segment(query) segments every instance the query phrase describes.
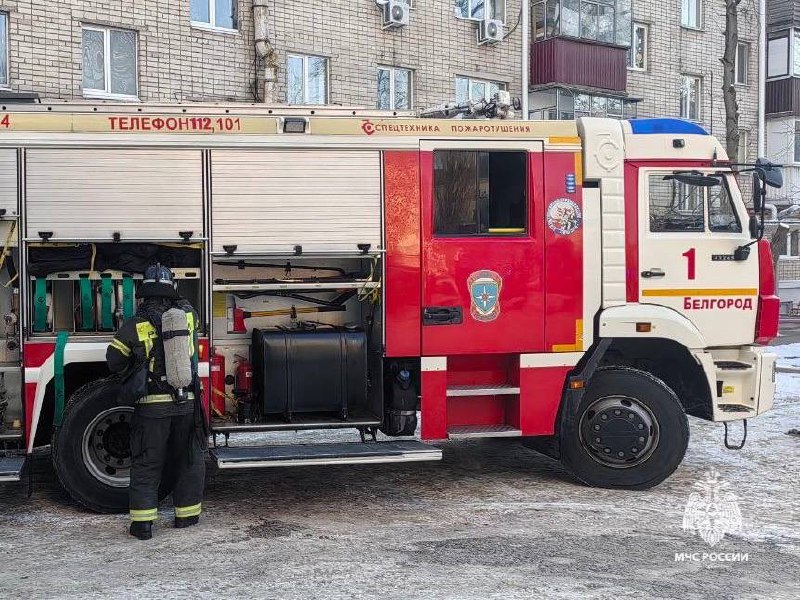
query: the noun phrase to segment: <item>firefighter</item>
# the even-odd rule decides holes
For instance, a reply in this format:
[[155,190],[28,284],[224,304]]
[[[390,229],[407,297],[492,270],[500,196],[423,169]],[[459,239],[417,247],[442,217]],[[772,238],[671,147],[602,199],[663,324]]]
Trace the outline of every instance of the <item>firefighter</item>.
[[[132,459],[129,494],[130,518],[130,534],[143,540],[152,538],[152,522],[157,518],[158,493],[163,473],[174,473],[175,528],[183,528],[198,524],[204,483],[205,418],[200,403],[200,387],[197,369],[197,314],[189,303],[178,295],[172,271],[159,263],[147,268],[138,292],[142,302],[133,318],[124,323],[107,349],[106,359],[111,372],[123,373],[124,396],[135,400],[131,445]],[[175,373],[183,369],[185,374],[180,387],[173,386]],[[168,328],[176,314],[184,325]]]

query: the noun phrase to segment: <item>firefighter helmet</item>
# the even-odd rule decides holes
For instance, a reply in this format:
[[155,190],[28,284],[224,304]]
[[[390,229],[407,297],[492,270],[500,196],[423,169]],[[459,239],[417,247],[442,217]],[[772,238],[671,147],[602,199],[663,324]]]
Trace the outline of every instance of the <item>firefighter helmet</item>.
[[176,285],[174,275],[170,269],[164,266],[159,263],[155,263],[147,267],[144,274],[143,280],[138,292],[138,296],[143,298],[154,297],[160,297],[173,298],[177,297]]

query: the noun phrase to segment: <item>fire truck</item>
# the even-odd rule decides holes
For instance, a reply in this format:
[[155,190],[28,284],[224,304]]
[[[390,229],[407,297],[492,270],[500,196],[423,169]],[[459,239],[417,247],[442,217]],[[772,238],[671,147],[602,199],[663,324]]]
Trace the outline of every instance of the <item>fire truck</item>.
[[[577,479],[591,486],[644,490],[665,480],[682,461],[689,438],[687,415],[724,423],[752,418],[773,407],[775,356],[763,346],[777,334],[778,306],[769,244],[762,239],[764,186],[781,184],[779,168],[762,161],[751,167],[732,165],[719,142],[695,123],[672,119],[541,121],[418,118],[409,114],[316,107],[56,103],[4,106],[0,112],[0,294],[5,333],[0,346],[2,409],[0,478],[25,482],[23,471],[35,449],[49,445],[56,475],[74,499],[94,511],[126,509],[132,408],[119,400],[120,382],[107,371],[104,354],[114,331],[136,311],[136,292],[145,266],[155,261],[174,269],[180,293],[198,309],[200,371],[211,434],[209,457],[219,469],[440,460],[442,441],[478,438],[512,438],[561,460]],[[743,199],[735,175],[738,169],[754,172],[754,207]],[[281,443],[285,431],[318,431],[318,443]],[[233,444],[237,436],[265,443]]]

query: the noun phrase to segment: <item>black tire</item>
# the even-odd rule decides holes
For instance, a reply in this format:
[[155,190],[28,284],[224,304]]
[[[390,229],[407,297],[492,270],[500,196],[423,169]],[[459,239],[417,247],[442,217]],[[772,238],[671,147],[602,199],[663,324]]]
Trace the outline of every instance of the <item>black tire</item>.
[[[52,460],[57,477],[64,488],[76,502],[93,511],[103,513],[118,513],[128,511],[128,491],[130,456],[130,434],[133,412],[132,407],[118,405],[119,384],[113,377],[90,382],[73,393],[65,407],[62,427],[55,429],[52,440]],[[171,488],[171,477],[166,475],[159,493],[160,500],[167,496]]]
[[683,459],[689,441],[689,429],[686,414],[676,395],[664,382],[648,373],[631,368],[615,367],[598,370],[592,377],[579,407],[572,420],[565,421],[560,436],[561,462],[579,479],[588,485],[596,487],[643,490],[658,485],[673,473]]

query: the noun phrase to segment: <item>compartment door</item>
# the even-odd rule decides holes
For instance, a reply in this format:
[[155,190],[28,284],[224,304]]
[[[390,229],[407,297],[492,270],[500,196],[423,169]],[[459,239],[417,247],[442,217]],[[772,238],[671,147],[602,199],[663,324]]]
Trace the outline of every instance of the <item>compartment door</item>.
[[473,142],[422,141],[420,151],[422,215],[422,350],[426,356],[469,354],[541,352],[544,346],[543,231],[542,195],[543,147],[541,142]]
[[111,241],[114,233],[119,232],[122,241],[178,241],[180,231],[193,231],[195,240],[203,237],[202,159],[200,150],[146,149],[32,149],[26,151],[26,238],[38,240],[39,232],[52,232],[52,240],[75,241]]
[[358,254],[360,244],[368,244],[373,252],[381,247],[381,167],[379,151],[345,150],[217,150],[211,152],[212,174],[212,241],[214,253],[223,254],[226,246],[235,246],[238,254],[294,253],[296,246],[301,246],[304,254],[313,252]]

